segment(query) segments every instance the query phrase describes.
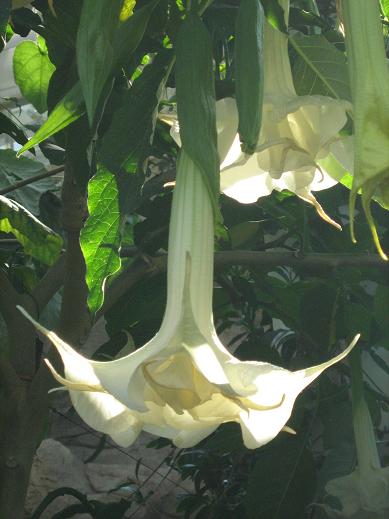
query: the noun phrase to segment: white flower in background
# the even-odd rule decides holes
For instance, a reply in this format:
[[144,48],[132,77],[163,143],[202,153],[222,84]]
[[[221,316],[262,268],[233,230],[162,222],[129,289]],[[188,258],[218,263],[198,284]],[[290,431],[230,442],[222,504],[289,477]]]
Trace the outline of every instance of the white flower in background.
[[350,200],[350,218],[352,239],[355,243],[353,220],[357,194],[360,193],[363,208],[367,218],[377,250],[383,259],[389,259],[382,248],[370,206],[373,197],[385,208],[389,209],[389,135],[388,131],[389,117],[389,76],[388,63],[382,29],[380,5],[379,0],[344,0],[340,3],[342,20],[344,24],[348,69],[350,78],[353,103],[354,141],[354,172]]
[[222,423],[232,421],[241,424],[244,443],[249,448],[256,448],[270,441],[283,429],[291,414],[294,402],[300,392],[327,368],[345,357],[354,345],[355,341],[339,355],[320,365],[293,372],[263,362],[241,362],[225,349],[216,335],[212,317],[214,230],[214,219],[210,199],[201,174],[183,149],[179,161],[176,187],[174,193],[170,225],[168,256],[168,293],[165,314],[160,330],[146,345],[123,358],[108,362],[97,362],[86,359],[55,335],[34,321],[21,309],[37,328],[53,342],[61,356],[65,367],[65,379],[57,374],[51,366],[55,378],[69,390],[74,407],[88,425],[109,435],[121,446],[129,446],[142,430],[170,439],[179,447],[191,447],[210,434]]
[[[325,489],[328,494],[337,498],[341,506],[340,511],[327,505],[321,505],[325,510],[328,516],[335,519],[387,519],[389,515],[389,467],[382,468],[377,448],[374,430],[369,410],[363,395],[363,382],[358,355],[355,355],[352,365],[352,392],[354,433],[357,456],[357,466],[351,474],[337,478],[328,482]],[[355,358],[358,359],[356,364]]]
[[[287,46],[287,36],[271,26],[265,20],[264,43],[264,98],[261,130],[257,150],[252,156],[242,154],[238,133],[238,114],[235,100],[229,97],[216,102],[218,139],[221,168],[221,189],[223,193],[242,203],[253,203],[260,197],[269,195],[275,189],[279,191],[287,189],[313,205],[321,217],[337,227],[340,226],[329,218],[311,192],[333,187],[337,182],[318,163],[332,152],[343,163],[345,149],[335,145],[340,139],[339,132],[347,122],[346,110],[351,108],[350,103],[318,95],[298,96],[294,88]],[[174,121],[171,131],[172,136],[180,146],[178,121]],[[280,0],[280,4],[284,8],[286,21],[288,17],[289,0]],[[168,121],[169,117],[163,114],[162,119]]]

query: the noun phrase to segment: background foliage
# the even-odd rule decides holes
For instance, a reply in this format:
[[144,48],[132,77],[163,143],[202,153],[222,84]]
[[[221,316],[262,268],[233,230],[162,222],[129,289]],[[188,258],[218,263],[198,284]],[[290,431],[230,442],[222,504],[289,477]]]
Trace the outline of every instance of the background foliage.
[[[174,180],[177,149],[166,125],[157,118],[158,104],[167,97],[165,87],[175,87],[174,48],[185,5],[179,0],[137,0],[133,16],[118,18],[123,1],[36,0],[32,6],[10,11],[10,18],[2,16],[0,26],[3,41],[35,31],[39,36],[36,42],[28,41],[17,46],[14,59],[15,79],[25,99],[41,114],[48,108],[48,119],[36,128],[25,128],[11,112],[12,100],[5,100],[0,117],[0,131],[15,140],[14,150],[0,150],[0,268],[18,295],[34,295],[63,250],[72,247],[71,231],[78,226],[86,273],[79,273],[79,258],[66,266],[69,278],[85,277],[88,289],[87,303],[93,323],[104,315],[109,341],[96,352],[95,358],[114,358],[124,345],[124,330],[137,348],[153,336],[161,323],[166,293],[164,269],[172,191],[163,184]],[[389,344],[389,284],[387,268],[367,265],[365,253],[375,254],[366,222],[361,214],[356,215],[357,246],[350,243],[347,210],[349,190],[342,184],[317,194],[320,202],[343,227],[342,234],[322,222],[312,208],[287,192],[275,193],[251,205],[241,205],[222,195],[220,202],[222,219],[215,237],[217,247],[214,310],[218,331],[228,337],[229,346],[241,360],[264,360],[293,370],[328,359],[340,344],[361,331],[363,356],[374,369],[366,373],[365,385],[374,422],[384,442],[388,439],[380,424],[388,409],[388,397],[375,382],[378,372],[389,374],[383,355]],[[194,480],[193,493],[182,495],[176,510],[187,518],[283,518],[324,517],[323,512],[307,505],[324,500],[324,483],[338,475],[347,474],[355,462],[350,409],[348,368],[343,363],[321,377],[318,383],[298,399],[290,424],[298,433],[295,438],[284,433],[262,449],[250,451],[243,446],[239,428],[228,423],[194,449],[173,452],[166,462],[185,479]],[[336,30],[334,2],[300,1],[292,2],[289,32],[295,84],[298,94],[319,94],[346,99],[350,98],[342,34]],[[216,92],[218,99],[235,93],[234,44],[238,0],[217,0],[201,4],[214,52]],[[139,490],[130,501],[108,505],[90,501],[70,489],[80,502],[60,515],[65,518],[87,509],[92,517],[124,517],[127,510],[145,498]],[[69,201],[60,179],[49,176],[13,190],[15,184],[63,164],[73,186]],[[51,299],[46,311],[55,326],[65,330],[67,277],[59,299]],[[235,251],[284,252],[284,262],[244,262],[234,261]],[[373,209],[384,249],[389,250],[388,214],[376,203]],[[266,16],[283,29],[277,1],[263,0]],[[10,358],[10,328],[1,335],[2,357]],[[332,260],[352,253],[356,255],[354,265],[345,267]],[[86,307],[85,295],[76,290],[69,296]],[[39,517],[45,505],[57,495],[51,494],[33,517]],[[227,250],[232,255],[228,265],[219,260]],[[152,441],[152,449],[166,445],[165,439]],[[322,264],[308,262],[314,255],[322,255]],[[129,271],[137,283],[124,284]],[[80,331],[75,344],[86,340]]]

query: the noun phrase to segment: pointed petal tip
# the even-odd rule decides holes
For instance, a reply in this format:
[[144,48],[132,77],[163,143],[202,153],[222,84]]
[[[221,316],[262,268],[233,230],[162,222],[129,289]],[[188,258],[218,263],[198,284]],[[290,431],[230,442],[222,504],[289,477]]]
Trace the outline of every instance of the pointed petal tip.
[[37,329],[43,334],[47,336],[47,335],[49,332],[28,313],[22,306],[18,305],[16,305],[16,307],[35,327]]
[[285,432],[293,435],[297,435],[297,432],[295,430],[288,426],[284,426],[281,430]]
[[54,378],[66,389],[74,391],[80,391],[93,392],[104,393],[105,391],[103,387],[99,385],[95,385],[79,382],[74,382],[63,377],[57,372],[49,360],[45,357],[44,361],[48,367]]

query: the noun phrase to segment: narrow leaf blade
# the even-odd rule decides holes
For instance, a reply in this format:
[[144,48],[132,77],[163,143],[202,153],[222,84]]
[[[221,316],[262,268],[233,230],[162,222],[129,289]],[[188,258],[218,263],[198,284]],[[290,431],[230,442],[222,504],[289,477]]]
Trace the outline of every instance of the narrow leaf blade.
[[80,83],[78,82],[73,87],[59,103],[55,107],[44,124],[41,127],[18,152],[18,156],[52,136],[68,126],[74,121],[78,119],[85,111],[83,98]]
[[240,136],[242,151],[251,154],[255,151],[258,141],[261,126],[263,93],[263,32],[264,14],[262,6],[259,0],[242,0],[239,9],[236,23],[235,60],[236,81],[235,85],[239,122],[238,131]]

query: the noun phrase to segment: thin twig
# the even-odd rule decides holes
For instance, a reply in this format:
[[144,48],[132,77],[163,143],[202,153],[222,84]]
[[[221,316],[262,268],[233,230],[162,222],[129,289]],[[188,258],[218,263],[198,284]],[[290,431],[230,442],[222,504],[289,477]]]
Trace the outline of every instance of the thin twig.
[[47,171],[47,170],[43,173],[25,179],[15,183],[8,187],[0,189],[0,195],[5,195],[13,191],[25,186],[43,179],[47,178],[64,171],[64,166],[60,166]]

